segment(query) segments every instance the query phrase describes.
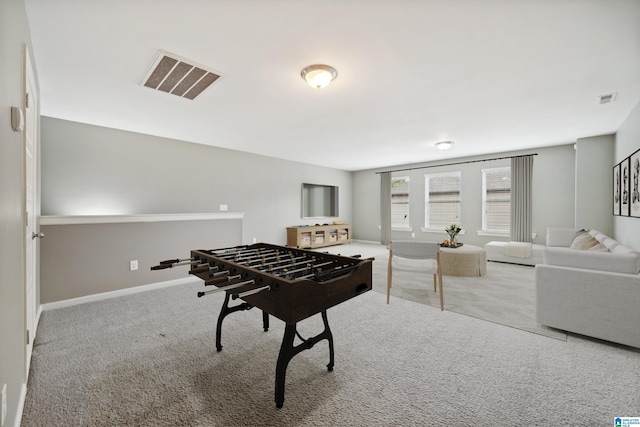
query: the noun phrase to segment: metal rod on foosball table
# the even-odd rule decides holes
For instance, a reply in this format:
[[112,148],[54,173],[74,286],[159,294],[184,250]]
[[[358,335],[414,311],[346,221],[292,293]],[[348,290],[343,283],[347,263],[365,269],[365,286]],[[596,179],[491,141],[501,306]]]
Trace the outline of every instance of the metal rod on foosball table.
[[206,272],[210,272],[219,270],[219,266],[211,266],[208,264],[195,268],[192,268],[189,272],[189,274],[197,274]]
[[312,263],[316,261],[316,259],[312,257],[311,258],[304,256],[306,257],[301,257],[306,259],[305,260],[297,263],[283,265],[271,268],[266,269],[265,271],[272,274],[277,274],[276,271],[285,269],[293,267],[300,265],[307,265],[311,264],[311,266],[326,265],[330,264],[332,262],[330,262],[323,264],[314,264]]
[[236,295],[232,295],[232,299],[242,298],[255,294],[264,290],[270,290],[271,286],[267,285],[262,287],[251,290],[245,292],[239,293]]
[[[357,265],[343,264],[344,265],[337,266],[331,269],[327,269],[296,277],[294,279],[310,279],[310,278],[327,280],[329,278],[333,278],[345,274],[354,269],[357,268]],[[293,272],[289,272],[286,274],[295,273]]]
[[251,279],[251,280],[236,283],[214,289],[208,291],[200,292],[197,293],[197,296],[200,297],[211,294],[216,293],[222,292],[241,287],[255,284],[255,280]]
[[[295,265],[300,265],[304,263],[308,263],[314,259],[309,257],[305,255],[303,256],[290,259],[283,259],[276,261],[254,265],[250,263],[246,265],[249,267],[258,269],[262,267],[266,269],[263,271],[271,271],[275,269],[280,269],[289,267]],[[276,267],[270,268],[266,268],[272,265],[280,264],[281,263],[289,263],[284,265]],[[294,262],[299,260],[306,260],[296,263]]]
[[207,263],[203,263],[199,260],[195,261],[184,261],[176,263],[169,264],[169,263],[161,264],[154,266],[151,267],[151,270],[158,270],[176,267],[177,266],[189,265],[198,264],[197,268],[198,267],[201,267],[205,265],[207,265]]
[[334,263],[334,261],[329,261],[323,263],[307,265],[306,267],[293,270],[288,270],[278,274],[279,273],[273,273],[273,270],[269,271],[270,273],[275,274],[279,276],[284,276],[311,270],[316,268],[320,268]]
[[160,265],[167,264],[174,264],[185,261],[191,261],[194,259],[192,258],[185,258],[183,259],[174,259],[162,261],[159,262]]
[[217,251],[211,251],[214,255],[220,258],[225,258],[223,259],[231,258],[239,256],[246,254],[253,254],[262,255],[276,251],[276,249],[268,248],[267,249],[263,248],[246,248],[242,250],[230,251],[224,251],[221,253]]

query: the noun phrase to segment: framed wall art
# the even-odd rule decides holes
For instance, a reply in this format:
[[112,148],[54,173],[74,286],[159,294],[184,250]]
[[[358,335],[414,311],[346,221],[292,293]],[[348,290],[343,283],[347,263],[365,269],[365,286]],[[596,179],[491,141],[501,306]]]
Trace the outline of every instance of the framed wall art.
[[620,163],[621,168],[621,211],[620,216],[630,216],[630,203],[631,199],[630,194],[630,187],[631,189],[630,181],[631,177],[630,174],[630,157],[628,157]]
[[640,171],[640,149],[634,153],[629,157],[630,179],[629,183],[630,185],[630,216],[640,218],[640,189],[639,185]]
[[613,167],[613,215],[619,216],[621,211],[621,178],[620,174],[621,170],[621,164],[619,163]]

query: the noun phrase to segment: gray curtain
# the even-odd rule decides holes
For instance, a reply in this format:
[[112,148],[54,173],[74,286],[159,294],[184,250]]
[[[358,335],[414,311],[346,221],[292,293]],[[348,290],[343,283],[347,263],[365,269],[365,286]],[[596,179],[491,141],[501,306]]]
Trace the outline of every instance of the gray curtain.
[[511,241],[522,242],[531,242],[532,228],[532,184],[533,162],[533,155],[513,157],[511,160],[511,208],[510,237]]
[[381,221],[381,243],[387,245],[391,240],[391,172],[380,173],[380,205],[381,211],[380,215]]

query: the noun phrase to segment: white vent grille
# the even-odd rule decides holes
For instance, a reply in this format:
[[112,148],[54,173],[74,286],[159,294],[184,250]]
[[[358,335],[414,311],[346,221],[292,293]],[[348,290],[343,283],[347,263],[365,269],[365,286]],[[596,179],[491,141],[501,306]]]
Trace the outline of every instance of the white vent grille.
[[601,105],[607,105],[615,101],[617,93],[611,93],[613,94],[600,95],[598,98],[598,104]]
[[196,64],[192,62],[166,52],[160,51],[150,70],[144,80],[142,84],[147,87],[169,93],[192,100],[199,95],[207,88],[221,77],[218,73]]

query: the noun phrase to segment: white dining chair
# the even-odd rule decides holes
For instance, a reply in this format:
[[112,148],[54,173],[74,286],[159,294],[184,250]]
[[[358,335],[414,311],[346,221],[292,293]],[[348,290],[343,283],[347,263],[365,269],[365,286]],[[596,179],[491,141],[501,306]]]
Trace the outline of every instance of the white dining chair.
[[[389,247],[389,252],[387,286],[387,304],[389,304],[391,287],[392,287],[392,265],[394,256],[403,258],[427,261],[427,270],[420,269],[421,272],[424,271],[428,274],[433,274],[434,292],[439,292],[440,300],[440,309],[444,310],[443,286],[440,262],[440,247],[439,243],[411,240],[398,240],[390,242]],[[437,288],[437,283],[439,286],[439,291]]]

